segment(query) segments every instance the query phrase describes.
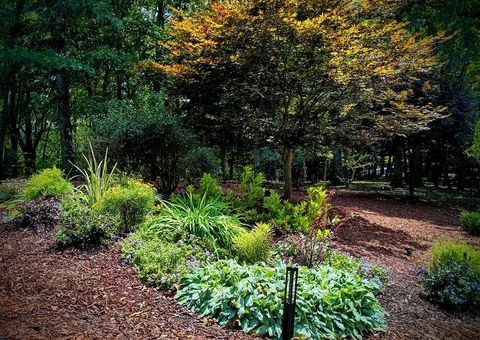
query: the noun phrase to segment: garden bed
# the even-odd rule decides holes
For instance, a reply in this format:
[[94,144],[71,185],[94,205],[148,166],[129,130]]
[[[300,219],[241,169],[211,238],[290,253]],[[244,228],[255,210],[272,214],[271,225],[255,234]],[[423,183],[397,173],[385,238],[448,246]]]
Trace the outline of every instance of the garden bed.
[[[107,338],[124,337],[137,338],[212,339],[247,339],[254,338],[239,331],[227,329],[197,317],[187,309],[179,305],[168,295],[140,283],[132,268],[121,260],[118,243],[95,251],[68,250],[60,252],[54,248],[54,242],[47,233],[8,229],[3,225],[0,230],[0,336],[10,338]],[[388,331],[378,336],[384,339],[420,338],[425,339],[476,339],[480,331],[480,317],[461,313],[451,314],[420,298],[422,290],[417,273],[418,268],[427,263],[426,251],[436,238],[468,238],[470,243],[480,244],[480,238],[468,236],[458,226],[458,209],[433,207],[420,203],[411,203],[361,196],[349,191],[339,191],[334,201],[335,206],[344,218],[342,225],[337,229],[333,243],[334,247],[370,262],[385,266],[389,272],[390,279],[385,292],[380,298],[380,302],[387,312]]]

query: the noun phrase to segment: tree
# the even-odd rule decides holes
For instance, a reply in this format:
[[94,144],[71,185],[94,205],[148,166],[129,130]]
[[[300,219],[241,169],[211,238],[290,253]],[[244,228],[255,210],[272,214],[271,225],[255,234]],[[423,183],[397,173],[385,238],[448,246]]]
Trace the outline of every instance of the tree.
[[[431,89],[429,75],[437,65],[437,60],[431,55],[436,38],[420,38],[406,29],[406,24],[398,22],[391,16],[396,8],[371,1],[312,1],[280,0],[246,1],[232,0],[220,3],[213,2],[210,7],[195,13],[181,13],[181,19],[171,19],[167,30],[171,38],[163,45],[170,53],[171,63],[150,62],[149,66],[188,82],[207,84],[219,110],[204,113],[213,116],[228,117],[228,124],[242,127],[242,134],[254,139],[260,144],[268,144],[276,148],[282,157],[285,171],[285,197],[290,198],[292,183],[292,166],[294,150],[301,146],[321,142],[343,126],[335,126],[335,122],[353,120],[359,133],[375,129],[387,132],[404,126],[416,127],[437,111],[426,95]],[[221,79],[221,74],[227,74],[229,79]]]

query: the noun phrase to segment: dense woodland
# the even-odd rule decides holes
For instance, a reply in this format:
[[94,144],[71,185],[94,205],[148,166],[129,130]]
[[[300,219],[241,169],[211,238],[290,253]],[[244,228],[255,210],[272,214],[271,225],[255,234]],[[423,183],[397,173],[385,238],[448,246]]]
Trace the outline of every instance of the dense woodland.
[[[255,170],[264,172],[268,180],[285,181],[287,197],[292,184],[299,186],[306,182],[330,181],[335,184],[349,183],[353,178],[386,179],[395,187],[445,186],[453,190],[478,189],[479,165],[464,152],[473,144],[474,126],[479,114],[480,82],[480,5],[477,0],[427,1],[384,1],[381,6],[373,1],[341,8],[342,1],[288,3],[299,11],[295,30],[276,12],[282,1],[258,2],[248,17],[223,13],[220,5],[214,10],[206,10],[210,1],[116,1],[3,1],[0,12],[1,80],[0,178],[27,176],[42,168],[59,165],[69,174],[73,164],[82,164],[89,140],[100,153],[108,147],[112,158],[124,172],[139,174],[156,185],[160,192],[170,194],[181,180],[195,180],[207,171],[224,180],[233,179],[245,164],[254,164]],[[337,6],[338,13],[328,13],[320,24],[308,19],[323,7]],[[380,50],[386,38],[394,45],[392,50]],[[353,30],[353,23],[369,19],[370,26],[357,25]],[[232,21],[242,22],[242,26],[232,25]],[[258,16],[268,19],[259,23]]]

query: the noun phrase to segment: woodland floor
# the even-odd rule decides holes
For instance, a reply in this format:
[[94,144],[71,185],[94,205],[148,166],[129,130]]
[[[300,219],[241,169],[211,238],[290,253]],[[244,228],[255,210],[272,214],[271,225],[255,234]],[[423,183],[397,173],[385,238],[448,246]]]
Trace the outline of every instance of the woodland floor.
[[[237,331],[227,330],[199,318],[156,290],[139,283],[133,270],[121,261],[117,244],[98,251],[88,252],[73,250],[60,252],[55,249],[53,241],[47,232],[35,232],[24,230],[10,230],[5,226],[0,225],[0,338],[27,339],[161,338],[168,339],[247,339],[254,338]],[[388,314],[389,331],[371,338],[388,339],[480,339],[480,315],[448,314],[420,297],[421,288],[417,274],[418,269],[427,262],[426,251],[434,240],[444,238],[467,239],[471,243],[480,245],[480,237],[470,237],[461,231],[458,224],[459,208],[434,206],[419,202],[412,202],[379,195],[374,196],[340,189],[334,200],[334,206],[343,218],[342,226],[335,232],[333,246],[372,263],[380,264],[388,268],[390,280],[380,301]],[[411,256],[406,255],[406,247],[414,251]]]

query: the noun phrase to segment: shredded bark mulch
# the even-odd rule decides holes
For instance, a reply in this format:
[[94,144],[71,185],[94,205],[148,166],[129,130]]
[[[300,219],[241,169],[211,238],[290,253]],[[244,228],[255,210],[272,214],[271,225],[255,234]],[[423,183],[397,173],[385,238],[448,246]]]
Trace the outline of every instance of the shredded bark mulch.
[[4,226],[0,226],[0,338],[5,337],[11,339],[112,339],[117,338],[154,339],[247,339],[251,337],[239,331],[227,330],[217,325],[210,325],[208,321],[201,319],[155,289],[141,284],[130,266],[121,261],[118,244],[102,250],[88,252],[75,250],[61,252],[55,249],[52,239],[46,238],[45,233],[38,233],[28,230],[7,230]]
[[[56,249],[48,231],[12,230],[0,224],[0,338],[25,339],[163,338],[168,339],[249,339],[253,337],[236,330],[226,329],[198,317],[157,290],[140,283],[132,268],[121,260],[118,244],[94,251],[67,250],[62,252]],[[427,251],[435,240],[443,238],[464,239],[473,244],[480,245],[480,237],[471,237],[464,233],[458,225],[458,207],[437,207],[418,202],[401,201],[391,198],[361,194],[341,189],[335,196],[334,205],[344,220],[334,233],[333,247],[359,257],[369,262],[382,265],[389,270],[389,282],[380,300],[387,313],[388,331],[370,337],[384,339],[480,339],[480,316],[464,313],[449,313],[421,298],[422,287],[416,271],[428,262]]]
[[469,313],[449,313],[422,298],[421,280],[417,272],[429,262],[427,252],[435,240],[444,239],[464,240],[471,244],[480,245],[480,237],[473,237],[462,231],[457,220],[461,208],[434,206],[420,202],[373,196],[346,190],[339,190],[336,195],[333,204],[339,215],[343,217],[341,224],[334,233],[333,247],[349,253],[366,261],[384,266],[389,271],[389,280],[384,293],[380,298],[381,304],[387,312],[388,331],[371,338],[388,339],[480,339],[480,315]]

